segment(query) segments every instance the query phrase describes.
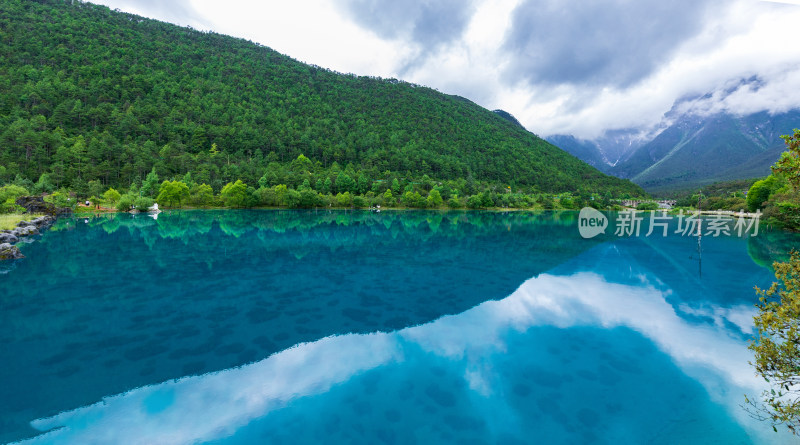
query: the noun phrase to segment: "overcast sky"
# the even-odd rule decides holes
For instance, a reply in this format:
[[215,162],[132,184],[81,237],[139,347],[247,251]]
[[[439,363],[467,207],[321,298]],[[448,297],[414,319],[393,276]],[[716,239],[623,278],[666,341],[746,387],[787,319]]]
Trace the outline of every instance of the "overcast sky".
[[750,113],[760,111],[783,112],[800,106],[800,0],[773,1],[749,0],[302,0],[291,1],[215,0],[95,0],[113,8],[161,20],[252,40],[302,61],[343,72],[398,78],[464,96],[489,109],[501,108],[515,115],[528,129],[540,135],[569,134],[588,139],[600,136],[604,130],[626,128],[655,129],[678,100],[682,100],[680,109],[702,114],[717,112]]

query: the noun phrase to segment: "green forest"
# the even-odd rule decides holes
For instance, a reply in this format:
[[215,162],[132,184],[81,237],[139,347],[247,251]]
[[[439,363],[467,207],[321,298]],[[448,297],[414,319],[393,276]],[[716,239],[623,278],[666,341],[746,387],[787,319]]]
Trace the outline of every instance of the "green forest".
[[189,201],[223,201],[225,186],[246,190],[239,205],[288,205],[269,193],[314,191],[313,206],[323,197],[348,193],[374,203],[390,197],[399,203],[411,192],[410,199],[428,201],[434,189],[444,203],[456,198],[454,205],[468,205],[468,198],[475,195],[482,206],[513,205],[507,194],[530,196],[566,193],[587,200],[594,195],[605,199],[645,195],[636,184],[605,175],[508,120],[465,99],[401,81],[339,73],[295,61],[264,46],[241,39],[181,27],[77,1],[40,1],[6,0],[0,9],[0,185],[11,184],[35,193],[69,190],[80,198],[99,197],[111,188],[157,199],[164,180],[186,186],[170,204],[182,204]]

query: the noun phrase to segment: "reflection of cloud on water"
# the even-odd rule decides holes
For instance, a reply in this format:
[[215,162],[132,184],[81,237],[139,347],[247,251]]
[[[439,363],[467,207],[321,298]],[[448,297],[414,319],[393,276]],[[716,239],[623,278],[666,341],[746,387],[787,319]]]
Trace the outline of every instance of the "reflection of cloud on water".
[[399,357],[398,345],[389,335],[380,334],[352,335],[327,338],[288,349],[259,362],[237,368],[136,389],[127,393],[107,398],[100,403],[33,422],[34,427],[41,430],[64,427],[33,439],[29,443],[103,444],[108,443],[152,444],[167,443],[192,443],[226,437],[255,418],[285,405],[295,398],[326,392],[333,385],[344,381],[357,372],[369,369]]
[[679,306],[679,310],[683,313],[708,319],[714,322],[715,326],[722,327],[727,323],[733,324],[743,333],[749,335],[754,334],[754,329],[753,318],[757,313],[755,306],[738,306],[730,308],[711,306],[692,307],[684,303]]
[[[471,311],[437,320],[435,324],[406,329],[400,333],[434,353],[454,357],[468,356],[489,346],[502,349],[504,345],[497,343],[502,331],[507,325],[522,332],[531,326],[548,325],[564,328],[579,326],[600,326],[604,328],[627,327],[640,333],[652,341],[688,374],[698,379],[716,401],[728,405],[730,411],[741,423],[752,423],[738,405],[743,402],[742,392],[757,396],[764,387],[748,363],[753,358],[742,333],[751,333],[754,308],[741,306],[730,308],[709,307],[693,309],[683,303],[681,310],[692,315],[711,318],[715,324],[692,323],[680,317],[665,299],[665,293],[651,286],[631,286],[606,282],[601,275],[584,272],[566,276],[542,275],[526,282],[512,295],[501,301],[485,303]],[[726,329],[725,321],[736,326],[737,330]]]
[[[739,409],[742,391],[755,394],[759,385],[747,363],[750,356],[741,332],[727,328],[725,323],[694,323],[682,318],[665,299],[665,293],[653,287],[609,283],[595,273],[579,273],[567,276],[542,275],[529,280],[510,296],[502,300],[486,302],[461,314],[444,317],[432,323],[391,333],[329,337],[280,352],[262,361],[242,367],[141,388],[106,399],[100,403],[33,422],[34,427],[43,430],[64,427],[33,439],[28,443],[114,443],[123,439],[127,443],[191,443],[228,437],[248,423],[299,398],[325,393],[359,373],[385,364],[402,362],[407,354],[418,354],[415,342],[425,353],[457,359],[469,358],[464,377],[470,390],[481,396],[493,394],[492,355],[505,352],[504,339],[509,331],[523,332],[534,326],[629,328],[650,339],[685,372],[700,381],[718,402],[727,406],[730,412],[748,431],[752,424]],[[690,315],[717,314],[719,319],[738,320],[745,309],[721,311],[711,307]]]

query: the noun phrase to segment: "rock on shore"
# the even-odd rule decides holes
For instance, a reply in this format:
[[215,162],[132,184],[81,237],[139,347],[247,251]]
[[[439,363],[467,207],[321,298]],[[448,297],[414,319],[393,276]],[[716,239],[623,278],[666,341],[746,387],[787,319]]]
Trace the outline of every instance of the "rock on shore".
[[20,237],[35,235],[40,233],[36,226],[28,225],[24,225],[23,226],[21,222],[20,225],[11,231],[11,234],[19,238]]
[[15,259],[25,258],[18,248],[12,244],[20,242],[22,238],[34,235],[38,235],[43,230],[55,221],[55,217],[46,215],[34,219],[30,221],[22,221],[12,230],[0,231],[0,260]]
[[19,240],[17,236],[10,232],[0,232],[0,244],[6,244],[4,243],[14,244],[18,242]]
[[30,213],[39,213],[55,217],[60,214],[71,213],[71,209],[66,207],[60,208],[51,203],[47,202],[40,196],[25,196],[18,198],[15,202],[16,204],[26,209]]
[[2,243],[0,246],[0,260],[17,259],[24,258],[24,256],[17,247],[12,245],[8,243]]

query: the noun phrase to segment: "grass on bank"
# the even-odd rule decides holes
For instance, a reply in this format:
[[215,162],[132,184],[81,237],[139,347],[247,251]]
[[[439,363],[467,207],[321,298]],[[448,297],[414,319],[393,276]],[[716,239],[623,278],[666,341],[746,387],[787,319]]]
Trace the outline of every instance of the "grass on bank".
[[32,220],[41,215],[35,214],[30,214],[12,213],[10,214],[0,214],[0,230],[11,230],[15,228],[21,221],[25,221]]

